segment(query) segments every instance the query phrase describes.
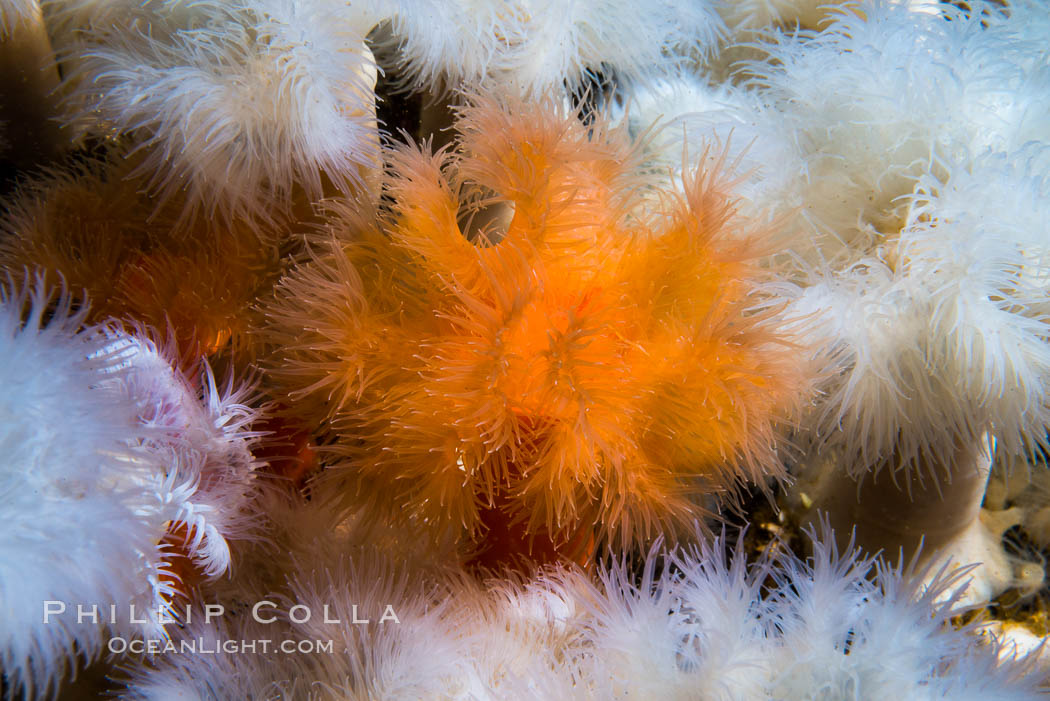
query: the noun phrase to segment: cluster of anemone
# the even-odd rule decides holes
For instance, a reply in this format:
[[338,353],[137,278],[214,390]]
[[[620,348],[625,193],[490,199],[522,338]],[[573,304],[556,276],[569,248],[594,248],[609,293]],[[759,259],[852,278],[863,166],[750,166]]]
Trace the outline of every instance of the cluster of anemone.
[[[220,698],[248,691],[253,698],[308,699],[440,698],[453,699],[631,699],[700,697],[733,701],[759,701],[772,698],[806,699],[899,697],[1038,699],[1033,663],[1000,641],[975,635],[976,623],[952,626],[965,568],[925,572],[862,554],[851,546],[840,552],[828,530],[811,532],[813,555],[803,559],[777,543],[755,561],[740,541],[734,545],[723,538],[679,550],[655,545],[636,568],[619,559],[591,573],[570,564],[547,570],[530,581],[490,580],[482,585],[448,565],[448,552],[438,543],[420,543],[411,531],[376,527],[360,513],[339,517],[330,501],[302,507],[283,502],[270,511],[275,544],[259,544],[249,555],[265,579],[291,544],[324,568],[296,569],[280,586],[262,624],[242,608],[213,627],[196,622],[173,635],[172,643],[215,646],[216,642],[261,639],[306,642],[335,639],[343,654],[265,656],[221,651],[204,670],[188,655],[167,655],[123,671],[129,699]],[[329,526],[306,544],[295,519]],[[211,594],[228,605],[237,600],[226,588]],[[397,612],[398,623],[382,619],[387,603]],[[334,625],[330,622],[367,619],[370,625]]]
[[[937,513],[954,515],[944,533],[926,538],[966,559],[1002,562],[997,533],[982,532],[977,520],[989,460],[1041,460],[1048,420],[1047,367],[1049,333],[1041,278],[1046,275],[1045,224],[1030,217],[1046,207],[1048,124],[1033,117],[1045,101],[1045,74],[1036,57],[1033,28],[1046,27],[1046,7],[1015,2],[1008,13],[990,6],[918,18],[889,3],[865,6],[863,18],[846,14],[802,51],[782,42],[772,51],[784,61],[766,77],[777,105],[787,84],[804,85],[801,75],[838,57],[836,70],[822,72],[863,86],[850,114],[817,130],[808,127],[808,142],[821,144],[810,161],[811,182],[834,186],[858,235],[844,250],[841,239],[824,244],[828,232],[849,231],[848,223],[819,222],[816,250],[824,262],[808,275],[809,285],[799,297],[800,313],[820,317],[815,336],[841,368],[808,423],[819,452],[835,455],[845,479],[885,491],[890,480],[898,487],[892,508],[885,497],[868,499],[869,512],[893,510],[920,523]],[[879,546],[915,548],[921,528],[899,526],[895,537]],[[793,87],[786,100],[827,115],[829,110]],[[998,575],[986,568],[990,589],[1007,586],[1015,575],[1008,567]],[[847,169],[818,164],[828,159],[851,164]],[[887,64],[885,70],[870,71],[874,59]],[[927,506],[919,513],[908,502]],[[909,81],[899,79],[906,66]]]
[[[766,0],[673,2],[506,0],[0,0],[0,271],[0,446],[0,514],[0,662],[4,698],[79,697],[78,673],[101,668],[107,689],[125,699],[248,698],[648,699],[1039,698],[1048,675],[1041,649],[1026,657],[1004,627],[965,610],[1042,590],[1047,495],[1015,484],[1044,478],[1050,422],[1050,230],[1050,11],[1037,0],[963,2]],[[112,646],[136,638],[219,651],[134,657]],[[258,645],[281,640],[321,651],[269,654]],[[255,641],[249,654],[223,646]]]
[[[814,25],[776,29],[747,45],[749,55],[733,83],[711,85],[694,75],[657,82],[631,95],[625,118],[637,133],[659,114],[666,126],[655,141],[654,156],[672,167],[683,147],[712,142],[727,144],[738,178],[739,210],[778,223],[795,234],[769,263],[798,283],[791,314],[806,324],[803,335],[827,370],[817,401],[800,421],[804,458],[797,500],[830,511],[839,532],[866,521],[876,533],[858,535],[867,548],[914,549],[925,535],[927,555],[942,545],[960,559],[997,563],[979,572],[989,593],[1008,587],[1015,576],[998,543],[1001,533],[982,528],[978,516],[990,464],[1041,463],[1047,436],[1047,349],[1045,221],[1048,169],[1046,6],[1036,2],[978,3],[957,7],[871,1],[830,10]],[[929,532],[935,522],[944,533]]]

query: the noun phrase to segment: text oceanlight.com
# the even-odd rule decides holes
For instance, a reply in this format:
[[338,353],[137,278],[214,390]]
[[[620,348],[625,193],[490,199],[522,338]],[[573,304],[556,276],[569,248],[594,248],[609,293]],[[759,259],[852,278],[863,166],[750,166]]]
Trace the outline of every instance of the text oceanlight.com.
[[199,638],[195,640],[185,640],[175,641],[160,639],[151,639],[145,640],[116,637],[108,640],[107,647],[110,653],[117,654],[153,655],[168,654],[262,654],[278,653],[291,654],[332,654],[334,650],[334,640],[287,640],[275,641],[268,639],[246,640],[223,640]]
[[[167,636],[166,624],[185,625],[196,620],[208,624],[228,613],[222,604],[205,604],[165,607],[158,609],[141,609],[132,604],[127,606],[88,604],[51,600],[43,602],[43,624],[48,625],[108,625],[123,624],[141,625],[143,638],[115,636],[107,640],[107,650],[113,654],[153,655],[170,654],[333,654],[335,640],[313,639],[223,639],[212,636],[174,640]],[[280,621],[302,624],[306,623],[338,625],[400,624],[400,619],[392,605],[365,607],[354,604],[335,606],[326,604],[317,609],[299,603],[284,609],[274,602],[263,600],[250,605],[238,605],[234,613],[241,615],[249,614],[256,623],[267,625]]]

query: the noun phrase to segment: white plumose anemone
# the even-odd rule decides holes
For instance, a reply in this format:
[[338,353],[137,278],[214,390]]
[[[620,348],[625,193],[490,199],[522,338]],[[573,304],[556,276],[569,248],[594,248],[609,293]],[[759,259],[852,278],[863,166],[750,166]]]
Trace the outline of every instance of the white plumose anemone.
[[827,16],[818,29],[768,31],[746,48],[760,57],[740,63],[744,86],[707,85],[705,77],[670,76],[662,82],[640,81],[628,87],[631,122],[646,125],[661,115],[666,126],[654,143],[668,165],[680,160],[684,145],[694,158],[704,152],[703,144],[729,143],[741,181],[736,189],[745,210],[765,213],[799,235],[791,247],[802,270],[826,265],[838,271],[874,254],[906,224],[910,198],[923,178],[946,178],[950,169],[966,166],[987,152],[1011,152],[1032,141],[1050,141],[1048,53],[1045,27],[1050,26],[1050,12],[1045,4],[1022,2],[1006,13],[996,3],[971,2],[972,11],[952,6],[877,0],[822,7]]
[[1030,659],[1019,659],[981,640],[973,626],[957,629],[951,622],[966,570],[946,568],[935,571],[893,567],[861,554],[851,544],[841,553],[826,528],[813,538],[813,556],[805,561],[774,544],[758,562],[748,565],[741,547],[727,549],[724,542],[670,558],[674,563],[655,574],[652,554],[641,578],[621,568],[606,572],[596,589],[581,572],[572,573],[555,585],[587,613],[582,618],[582,638],[561,654],[570,661],[554,675],[575,680],[568,698],[589,699],[622,698],[702,698],[723,701],[764,701],[771,698],[816,701],[849,698],[980,699],[993,690],[1001,699],[1037,699],[1039,678]]
[[769,620],[775,645],[770,664],[774,670],[769,696],[814,701],[849,698],[984,699],[994,691],[994,698],[1016,700],[1040,698],[1039,675],[1033,673],[1031,661],[1004,654],[996,640],[986,645],[972,624],[959,629],[952,622],[969,568],[917,569],[913,566],[893,566],[858,553],[851,544],[840,554],[832,534],[826,530],[813,539],[813,556],[808,560],[785,558],[772,573],[777,583],[770,598]]
[[989,153],[968,164],[952,168],[945,178],[924,177],[917,190],[907,225],[901,233],[899,258],[909,274],[929,280],[933,308],[931,324],[941,344],[930,352],[930,364],[954,368],[955,383],[973,405],[984,410],[997,441],[997,449],[1011,456],[1030,456],[1047,446],[1047,428],[1050,424],[1050,224],[1050,143],[1029,145],[1013,153]]
[[495,3],[478,0],[401,0],[393,20],[393,37],[405,68],[418,85],[432,85],[439,78],[454,86],[466,83],[533,98],[583,84],[588,71],[611,70],[628,79],[674,70],[692,50],[709,51],[724,33],[724,26],[710,1],[688,3],[579,0],[567,3],[556,0],[504,0]]
[[244,403],[252,392],[249,385],[235,387],[232,378],[220,392],[210,368],[203,363],[199,371],[200,390],[194,389],[170,359],[174,352],[161,350],[144,332],[130,333],[115,324],[104,328],[111,340],[108,347],[123,359],[114,382],[138,403],[140,420],[149,432],[141,447],[151,453],[166,469],[154,476],[153,487],[173,527],[185,526],[187,555],[192,557],[208,577],[225,573],[231,565],[228,541],[250,537],[258,523],[250,504],[255,492],[255,461],[249,447],[258,435],[249,428],[258,413]]
[[1045,110],[1048,75],[1031,57],[1032,43],[1014,35],[1024,29],[992,3],[970,3],[972,10],[944,6],[934,13],[887,0],[862,3],[839,11],[834,21],[820,33],[783,34],[764,46],[769,58],[749,63],[755,85],[793,133],[792,142],[805,166],[797,175],[817,235],[821,259],[846,265],[872,252],[878,234],[895,234],[905,219],[907,207],[901,197],[911,194],[920,176],[943,173],[944,161],[959,162],[989,150],[1014,150],[1030,139],[1050,137],[1047,123],[1035,116]]
[[[0,440],[5,457],[0,466],[0,507],[9,524],[0,537],[0,659],[12,689],[43,695],[53,690],[70,669],[96,655],[106,634],[165,636],[156,612],[169,607],[178,586],[163,539],[175,525],[186,524],[186,549],[207,575],[216,576],[229,568],[228,538],[249,536],[252,521],[246,509],[255,465],[248,448],[251,435],[244,427],[255,413],[237,402],[243,392],[217,393],[209,372],[205,404],[149,342],[110,327],[80,328],[86,311],[72,312],[67,296],[51,297],[39,280],[34,288],[18,292],[0,289],[0,335],[4,397],[0,410],[5,418]],[[45,622],[45,601],[56,614]]]
[[310,198],[364,187],[379,158],[374,89],[377,72],[364,37],[380,18],[368,8],[331,0],[242,0],[185,3],[174,0],[141,3],[122,0],[114,3],[75,3],[55,5],[52,23],[60,54],[71,68],[70,120],[84,128],[103,127],[129,134],[138,147],[139,170],[151,191],[166,199],[185,192],[187,216],[196,213],[264,219],[288,206],[299,191]]
[[984,563],[975,573],[971,596],[984,601],[1027,577],[1025,565],[1012,566],[998,542],[1005,525],[980,511],[993,451],[1008,462],[1028,459],[1046,449],[1050,412],[1050,325],[1045,293],[1050,267],[1047,244],[1050,188],[1050,151],[1034,144],[1011,153],[990,153],[947,169],[948,176],[923,176],[911,200],[909,213],[886,262],[868,259],[847,270],[828,275],[803,291],[793,304],[792,314],[808,320],[811,337],[837,371],[828,377],[824,398],[805,421],[814,440],[810,452],[824,462],[814,461],[801,487],[841,530],[855,524],[866,547],[913,551],[922,538],[927,556],[942,548],[941,557]]
[[82,314],[73,312],[65,298],[54,300],[39,285],[34,290],[0,292],[0,341],[2,348],[3,415],[0,508],[7,522],[0,537],[0,647],[3,669],[12,688],[45,695],[76,662],[69,657],[75,653],[88,660],[98,652],[103,630],[92,622],[77,624],[72,614],[43,624],[44,601],[63,601],[71,612],[77,603],[108,610],[108,603],[136,604],[140,611],[157,606],[170,591],[159,576],[164,564],[157,544],[166,523],[149,484],[159,469],[154,457],[140,447],[146,437],[135,399],[112,387],[124,358],[101,333],[79,330]]
[[584,611],[581,622],[584,640],[577,645],[582,670],[593,682],[594,698],[683,698],[689,694],[720,701],[761,698],[771,673],[770,655],[761,590],[765,562],[752,572],[742,548],[724,557],[721,541],[686,552],[660,556],[657,547],[652,548],[639,578],[621,563],[601,573],[596,587],[575,571],[559,583],[574,593],[577,605]]
[[[846,698],[983,699],[990,695],[1008,701],[1033,701],[1040,697],[1032,658],[1018,658],[995,640],[983,641],[972,624],[958,629],[951,621],[967,569],[924,570],[889,566],[850,547],[840,552],[827,528],[814,538],[813,556],[805,561],[775,542],[758,561],[749,564],[742,543],[728,548],[723,540],[684,552],[661,555],[655,547],[639,572],[623,564],[600,570],[597,578],[578,569],[550,569],[527,583],[489,582],[485,588],[447,567],[426,568],[366,545],[333,550],[336,540],[351,544],[367,532],[350,530],[337,537],[324,535],[294,563],[277,599],[284,608],[297,603],[314,612],[310,624],[294,624],[287,615],[268,627],[250,623],[244,610],[204,627],[199,621],[182,633],[191,639],[220,640],[254,639],[335,640],[335,654],[269,656],[231,653],[215,656],[169,655],[131,671],[130,699],[168,699],[177,690],[186,698],[219,699],[247,689],[268,698],[349,699],[521,699],[552,698],[595,701],[610,699],[710,699],[714,701],[767,701],[772,698],[829,701]],[[348,601],[358,603],[360,613],[391,601],[401,623],[352,624]],[[334,624],[316,614],[327,603]]]

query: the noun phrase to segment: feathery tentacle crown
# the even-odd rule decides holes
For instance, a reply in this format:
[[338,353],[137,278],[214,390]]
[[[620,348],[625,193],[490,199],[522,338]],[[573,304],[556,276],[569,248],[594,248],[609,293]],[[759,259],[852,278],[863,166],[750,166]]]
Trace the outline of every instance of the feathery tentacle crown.
[[0,38],[4,38],[18,26],[32,16],[37,9],[37,4],[36,0],[0,0]]
[[167,327],[178,343],[178,360],[186,368],[204,355],[221,366],[230,357],[237,368],[245,368],[255,356],[248,330],[257,323],[251,309],[256,299],[268,293],[284,268],[280,240],[260,240],[256,228],[244,221],[228,223],[201,220],[194,226],[180,230],[178,207],[166,206],[159,209],[126,177],[129,166],[117,159],[80,168],[48,172],[21,184],[17,193],[8,203],[8,214],[0,219],[0,265],[19,283],[38,273],[53,287],[63,281],[78,303],[91,302],[86,323],[100,323],[113,317],[160,329]]
[[692,53],[707,55],[725,34],[725,27],[716,10],[717,3],[701,0],[685,3],[656,0],[642,4],[620,0],[574,0],[571,4],[552,0],[425,0],[401,3],[392,16],[393,29],[386,50],[394,49],[402,70],[416,87],[429,88],[443,80],[450,86],[468,85],[535,99],[582,88],[592,70],[612,71],[622,80],[640,80],[649,76],[675,73]]
[[378,145],[374,90],[377,69],[363,38],[378,20],[367,7],[350,10],[344,2],[326,0],[304,3],[281,0],[252,0],[184,2],[172,0],[147,3],[121,2],[55,4],[59,55],[68,65],[67,91],[70,123],[129,134],[142,161],[135,175],[148,178],[147,189],[165,202],[185,192],[185,219],[199,213],[228,218],[266,218],[286,207],[301,192],[314,199],[331,190],[352,191],[362,186],[368,171],[377,167]]
[[[393,205],[375,221],[363,221],[353,207],[335,203],[331,239],[311,261],[283,280],[269,309],[270,337],[282,350],[272,370],[303,412],[327,421],[349,476],[378,502],[428,522],[464,528],[480,536],[483,510],[498,503],[530,533],[566,534],[579,523],[596,523],[599,535],[630,542],[701,515],[690,494],[722,492],[781,472],[774,425],[780,411],[798,397],[802,381],[788,341],[773,328],[773,315],[756,297],[753,232],[742,231],[716,171],[689,175],[684,197],[667,195],[662,212],[644,215],[632,208],[646,183],[626,134],[597,123],[588,126],[549,103],[536,106],[475,99],[459,116],[456,152],[405,145],[394,150],[387,191]],[[465,236],[461,212],[504,210],[505,229],[490,226]]]
[[89,659],[98,653],[102,637],[98,625],[41,625],[41,601],[134,602],[144,608],[153,604],[164,591],[152,591],[146,578],[161,567],[155,547],[151,497],[141,486],[154,464],[130,446],[143,440],[133,399],[111,391],[107,379],[121,361],[119,353],[109,351],[98,334],[80,330],[85,312],[73,310],[68,296],[51,294],[38,279],[35,285],[0,284],[0,377],[4,389],[0,405],[4,420],[0,429],[0,507],[6,524],[0,533],[0,662],[12,698],[18,692],[30,697],[49,694],[74,663],[74,655]]
[[8,524],[0,535],[0,662],[11,688],[31,698],[49,693],[80,657],[88,661],[98,654],[104,634],[164,636],[163,624],[151,617],[143,621],[41,620],[41,602],[82,603],[102,610],[133,605],[140,611],[166,610],[177,595],[187,593],[179,583],[166,533],[179,528],[185,539],[179,551],[212,579],[230,569],[230,540],[253,537],[256,520],[247,506],[254,495],[254,461],[249,447],[256,434],[247,429],[257,412],[240,403],[247,391],[229,386],[220,392],[206,368],[207,386],[199,394],[155,345],[115,324],[85,327],[86,306],[75,311],[70,295],[50,291],[40,274],[31,285],[0,284],[0,381],[5,389],[0,408],[5,419],[0,435],[0,508]]

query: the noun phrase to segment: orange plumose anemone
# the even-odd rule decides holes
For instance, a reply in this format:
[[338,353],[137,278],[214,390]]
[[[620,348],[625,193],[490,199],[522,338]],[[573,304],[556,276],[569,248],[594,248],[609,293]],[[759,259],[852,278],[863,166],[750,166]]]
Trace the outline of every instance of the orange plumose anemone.
[[348,201],[332,203],[328,232],[312,243],[313,257],[284,279],[267,309],[269,339],[277,350],[269,370],[304,419],[323,422],[332,439],[324,479],[346,480],[348,497],[431,526],[464,529],[472,552],[484,551],[486,534],[498,530],[503,543],[510,526],[527,551],[572,550],[596,541],[629,544],[676,531],[706,514],[701,495],[731,495],[740,485],[782,475],[778,425],[805,393],[806,382],[794,343],[777,329],[777,307],[762,290],[768,275],[755,260],[762,231],[737,217],[718,171],[691,174],[682,195],[655,193],[628,135],[598,120],[590,125],[552,104],[502,104],[478,97],[458,115],[459,136],[452,148],[432,153],[426,145],[395,147],[385,188],[391,205],[377,215]]
[[190,226],[176,225],[183,205],[174,201],[159,209],[142,191],[142,182],[127,176],[133,163],[117,154],[108,161],[65,171],[53,171],[23,183],[0,220],[0,269],[20,285],[40,274],[49,286],[66,286],[77,304],[89,304],[88,323],[99,323],[111,317],[171,332],[180,363],[186,370],[204,356],[222,372],[229,363],[240,373],[246,372],[256,356],[249,331],[260,323],[252,304],[261,296],[268,294],[284,269],[283,251],[294,247],[287,237],[260,237],[261,231],[246,221],[196,221]]

